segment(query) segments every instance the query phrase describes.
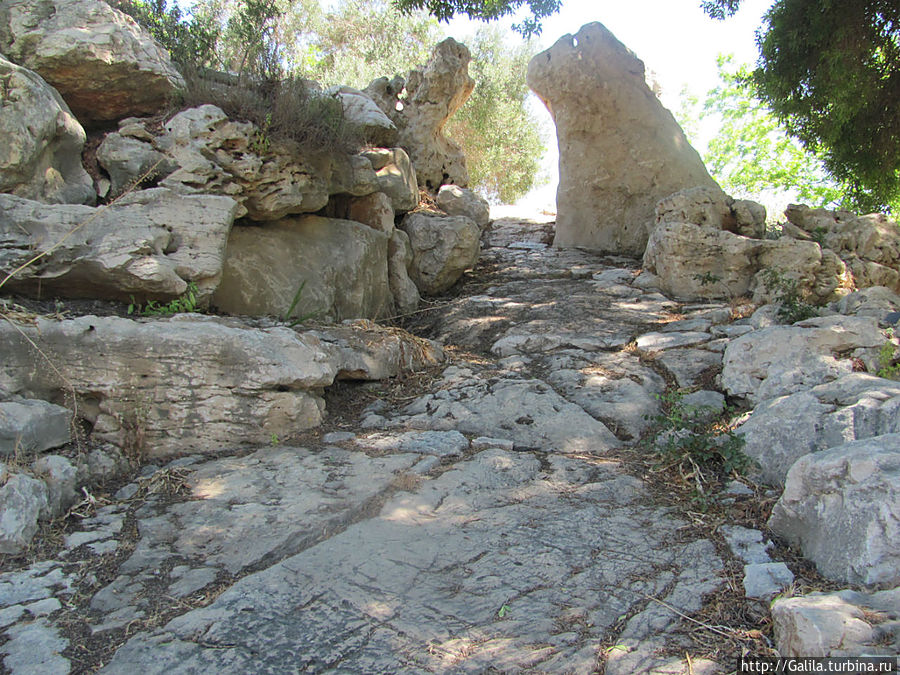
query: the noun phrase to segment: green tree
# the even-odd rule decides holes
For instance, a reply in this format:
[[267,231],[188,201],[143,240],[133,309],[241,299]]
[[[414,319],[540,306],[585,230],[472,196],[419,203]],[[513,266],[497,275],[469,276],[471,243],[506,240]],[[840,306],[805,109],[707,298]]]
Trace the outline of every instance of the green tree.
[[848,206],[843,202],[845,190],[829,176],[821,157],[810,153],[795,139],[788,135],[775,117],[755,95],[748,66],[735,67],[732,57],[719,56],[718,63],[720,84],[708,92],[700,117],[707,121],[717,120],[720,125],[717,133],[710,141],[704,160],[713,176],[726,192],[743,197],[755,197],[769,190],[795,192],[800,200],[814,207],[831,207]]
[[[758,37],[760,57],[752,77],[757,94],[785,126],[809,151],[821,153],[829,172],[848,187],[850,197],[858,210],[875,210],[900,201],[900,111],[896,105],[900,97],[900,4],[895,0],[776,0],[766,15]],[[735,13],[741,0],[706,0],[703,5],[710,15],[721,18]]]
[[536,185],[541,159],[545,149],[537,119],[528,109],[529,90],[525,82],[526,67],[536,51],[533,44],[525,42],[511,48],[504,43],[502,30],[495,26],[481,28],[470,43],[473,58],[470,71],[477,85],[469,100],[448,123],[447,132],[465,151],[471,183],[491,199],[503,203],[514,203]]
[[524,18],[523,22],[512,27],[526,37],[541,33],[541,20],[557,12],[561,6],[561,0],[394,0],[394,4],[402,11],[407,12],[423,9],[441,21],[448,21],[457,15],[464,15],[475,20],[490,21],[514,14],[526,4],[532,16]]

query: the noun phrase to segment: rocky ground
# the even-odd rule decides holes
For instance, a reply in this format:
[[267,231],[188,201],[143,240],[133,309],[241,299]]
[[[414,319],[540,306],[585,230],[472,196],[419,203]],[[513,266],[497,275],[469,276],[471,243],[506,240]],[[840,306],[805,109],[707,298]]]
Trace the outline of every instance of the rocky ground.
[[[392,382],[335,385],[328,394],[326,424],[285,444],[222,450],[221,456],[189,456],[161,465],[145,465],[130,483],[90,495],[66,519],[46,525],[27,555],[5,559],[0,577],[0,647],[4,672],[21,673],[545,672],[550,673],[708,673],[733,671],[738,655],[773,653],[767,601],[785,585],[803,591],[827,585],[793,551],[767,543],[761,531],[777,494],[701,467],[663,466],[652,451],[666,392],[678,387],[699,392],[696,400],[721,412],[725,402],[715,385],[727,341],[749,330],[743,303],[682,305],[642,286],[637,261],[551,248],[552,224],[502,218],[486,232],[480,264],[450,296],[404,320],[406,327],[446,344],[450,363]],[[745,563],[758,564],[768,577],[755,586],[743,579]]]

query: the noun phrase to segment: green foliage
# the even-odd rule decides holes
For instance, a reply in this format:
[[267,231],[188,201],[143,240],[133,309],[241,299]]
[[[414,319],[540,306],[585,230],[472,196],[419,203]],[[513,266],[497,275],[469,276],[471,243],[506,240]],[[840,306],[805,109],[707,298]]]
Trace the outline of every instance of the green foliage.
[[526,18],[519,24],[514,25],[513,29],[527,37],[541,33],[541,20],[559,11],[562,0],[394,0],[395,6],[405,12],[423,9],[441,21],[448,21],[456,15],[464,15],[475,20],[490,21],[516,13],[526,3],[532,15]]
[[744,438],[736,434],[708,408],[687,405],[683,403],[684,392],[672,391],[658,397],[662,407],[662,414],[652,418],[654,425],[651,450],[658,455],[666,468],[676,468],[685,479],[692,481],[697,497],[704,498],[706,490],[705,486],[711,479],[738,473],[745,473],[753,463],[743,452]]
[[[900,4],[893,0],[777,0],[766,15],[758,36],[760,57],[752,78],[757,95],[808,151],[820,154],[829,173],[849,188],[849,198],[856,210],[865,212],[900,207],[900,119],[896,104],[900,97]],[[733,14],[742,0],[707,0],[702,4],[710,15],[720,18]]]
[[320,313],[319,311],[314,311],[303,314],[297,318],[291,316],[299,303],[306,284],[306,279],[300,285],[288,309],[282,317],[282,322],[289,327],[293,327],[314,317]]
[[798,141],[787,134],[776,118],[755,95],[748,68],[735,66],[731,57],[719,56],[718,65],[720,84],[708,92],[700,117],[721,120],[718,132],[710,142],[704,160],[713,176],[727,193],[742,197],[756,197],[769,190],[795,192],[800,200],[814,207],[829,207],[850,206],[842,203],[844,191],[826,172],[822,157],[809,153]]
[[470,100],[451,118],[446,128],[448,135],[462,147],[466,157],[471,186],[477,188],[488,198],[501,203],[513,203],[526,194],[537,184],[541,158],[545,149],[538,122],[526,103],[530,92],[524,79],[528,64],[536,52],[536,46],[528,42],[512,47],[505,45],[502,31],[496,26],[480,28],[469,45],[473,56],[470,73],[477,83]]
[[778,305],[777,316],[782,323],[791,324],[818,316],[819,312],[815,306],[804,301],[796,279],[784,275],[781,271],[772,268],[764,270],[763,280],[767,288],[774,293],[775,300]]
[[893,341],[893,330],[889,328],[887,341],[883,344],[879,352],[879,363],[880,367],[876,374],[880,377],[896,380],[900,380],[900,361],[897,360],[900,355],[900,349]]
[[161,304],[152,300],[148,301],[146,305],[141,305],[135,302],[133,298],[126,312],[130,315],[135,313],[145,317],[162,316],[170,316],[181,313],[191,313],[197,311],[198,289],[194,282],[189,282],[185,293],[181,296],[165,304]]
[[208,17],[186,17],[177,3],[164,0],[111,0],[110,5],[128,14],[148,30],[155,39],[167,49],[173,61],[181,65],[192,65],[206,67],[216,66],[217,61],[216,54],[217,32],[215,25]]

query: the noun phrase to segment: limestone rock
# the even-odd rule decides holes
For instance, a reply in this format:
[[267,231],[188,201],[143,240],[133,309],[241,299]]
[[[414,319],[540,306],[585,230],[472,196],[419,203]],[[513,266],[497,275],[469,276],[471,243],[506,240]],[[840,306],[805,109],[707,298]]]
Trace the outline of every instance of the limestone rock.
[[775,326],[751,332],[730,342],[725,351],[721,381],[726,393],[756,402],[788,394],[836,379],[853,371],[851,359],[835,356],[850,353],[857,349],[879,347],[885,340],[874,319],[863,317],[830,316],[811,319],[789,326]]
[[773,509],[768,527],[793,545],[798,546],[823,576],[844,583],[899,585],[900,581],[900,434],[888,434],[839,446],[823,452],[806,455],[798,460],[788,473],[783,494]]
[[86,125],[102,124],[131,115],[152,114],[163,108],[176,90],[184,87],[184,81],[173,66],[166,51],[130,17],[99,0],[9,0],[0,9],[0,49],[10,59],[37,72],[58,91],[81,122]]
[[829,449],[851,441],[892,433],[900,433],[900,384],[862,373],[851,373],[831,382],[802,391],[761,402],[737,431],[745,440],[743,451],[759,464],[759,477],[769,484],[782,485],[792,464],[805,454]]
[[428,62],[424,67],[410,71],[404,81],[406,94],[402,102],[402,109],[398,110],[398,96],[403,88],[383,78],[370,84],[367,90],[398,127],[398,145],[406,150],[415,168],[418,184],[435,193],[443,184],[453,184],[466,187],[468,183],[468,174],[462,149],[444,135],[443,130],[448,120],[466,101],[474,89],[475,83],[468,73],[468,65],[472,58],[467,47],[450,37],[435,46]]
[[466,216],[475,222],[480,228],[484,229],[490,221],[490,208],[487,201],[469,189],[460,187],[456,185],[444,185],[439,190],[436,199],[436,205],[450,216],[459,215]]
[[854,285],[858,288],[873,286],[885,286],[900,294],[900,228],[884,214],[871,214],[858,217],[848,212],[813,209],[804,206],[790,205],[785,213],[794,229],[790,231],[796,236],[814,238],[821,242],[823,246],[833,250],[846,264],[853,276]]
[[375,192],[367,196],[354,198],[350,202],[346,219],[361,223],[381,232],[390,237],[394,231],[394,222],[395,212],[390,198],[384,192]]
[[70,432],[71,414],[66,408],[44,401],[34,400],[0,402],[0,455],[14,455],[18,452],[25,454],[38,453],[64,445],[71,440]]
[[26,548],[37,530],[39,517],[46,514],[48,507],[47,488],[43,482],[20,473],[9,476],[4,485],[0,486],[0,553],[17,554]]
[[897,620],[897,609],[900,605],[900,588],[868,594],[847,590],[830,593],[812,593],[806,596],[776,599],[771,608],[776,646],[782,657],[832,657],[868,655],[895,655],[900,647],[900,624]]
[[388,267],[389,283],[396,309],[401,314],[406,314],[417,310],[421,299],[418,289],[409,275],[413,262],[413,253],[407,233],[399,229],[395,229],[388,244]]
[[184,293],[190,281],[198,286],[200,304],[207,301],[220,280],[227,237],[237,206],[232,199],[208,195],[180,196],[164,188],[133,192],[111,206],[96,208],[72,205],[46,205],[8,195],[0,195],[0,232],[5,244],[0,254],[0,269],[5,275],[39,252],[47,251],[48,255],[20,271],[6,285],[7,289],[32,294],[49,292],[64,297],[108,298],[127,301],[133,297],[139,301],[173,299]]
[[273,315],[281,317],[287,312],[302,283],[306,282],[293,316],[315,313],[317,319],[375,318],[389,314],[392,300],[388,279],[388,236],[370,227],[349,221],[309,216],[299,216],[256,227],[239,226],[233,228],[229,237],[222,280],[213,298],[214,305],[228,313],[254,316]]
[[56,517],[78,501],[80,496],[77,491],[78,483],[78,469],[67,458],[57,455],[45,455],[36,460],[32,465],[32,470],[34,474],[42,479],[47,488],[49,517]]
[[50,203],[67,203],[92,204],[96,198],[91,179],[81,165],[81,153],[86,139],[85,132],[59,94],[36,73],[8,61],[0,55],[0,86],[3,92],[3,102],[0,108],[0,136],[4,139],[0,147],[0,192],[10,193],[24,198]]
[[363,92],[349,87],[339,87],[334,93],[342,105],[345,120],[350,123],[361,127],[366,142],[377,147],[390,147],[396,144],[398,132],[396,126],[369,96]]
[[656,207],[656,224],[685,222],[713,229],[722,229],[747,237],[761,239],[765,236],[766,211],[763,205],[747,200],[736,200],[725,194],[719,187],[699,186],[682,190],[659,201]]
[[377,177],[378,191],[385,193],[390,199],[395,213],[404,213],[415,209],[419,202],[419,189],[415,171],[406,152],[400,147],[390,149],[375,149],[364,152],[363,156],[370,160]]
[[97,162],[109,173],[111,194],[115,197],[131,186],[136,185],[141,177],[147,175],[147,179],[154,180],[166,176],[177,168],[164,154],[156,150],[150,143],[114,132],[106,135],[97,150]]
[[534,57],[528,67],[528,83],[547,106],[556,123],[560,160],[560,181],[557,194],[557,230],[554,246],[576,246],[635,255],[643,254],[647,239],[646,227],[653,221],[657,201],[679,190],[696,186],[716,187],[695,150],[689,144],[673,116],[660,103],[645,82],[643,63],[600,23],[585,24],[575,36],[565,35],[550,48]]
[[409,238],[413,253],[413,260],[410,276],[422,294],[435,295],[447,290],[457,282],[465,270],[474,267],[480,251],[480,228],[469,218],[462,216],[439,217],[417,212],[404,217],[402,225]]
[[[692,223],[662,221],[649,237],[644,255],[644,268],[657,276],[660,289],[669,296],[685,300],[733,298],[752,293],[755,301],[763,301],[777,295],[777,289],[765,288],[765,270],[777,270],[786,278],[797,280],[799,291],[820,302],[834,299],[835,293],[848,282],[843,264],[832,252],[822,250],[815,242],[790,239],[766,240],[754,239]],[[694,213],[695,217],[708,222],[707,217]]]

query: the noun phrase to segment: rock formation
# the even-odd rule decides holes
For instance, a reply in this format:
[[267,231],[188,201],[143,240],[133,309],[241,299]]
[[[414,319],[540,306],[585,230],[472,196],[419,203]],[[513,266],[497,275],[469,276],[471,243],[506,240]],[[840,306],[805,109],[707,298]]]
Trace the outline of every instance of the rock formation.
[[646,225],[652,222],[657,201],[679,190],[698,185],[716,187],[697,153],[689,144],[673,116],[661,104],[645,82],[644,64],[600,23],[590,23],[573,36],[567,34],[547,50],[535,56],[528,66],[528,84],[546,105],[556,124],[560,158],[557,200],[557,229],[554,245],[560,247],[579,247],[635,255],[643,254],[647,239]]
[[443,134],[448,119],[466,102],[476,85],[468,73],[468,65],[471,59],[468,48],[449,37],[434,47],[430,60],[423,68],[410,71],[405,79],[399,78],[389,81],[386,77],[373,81],[366,90],[398,128],[398,145],[407,151],[415,167],[419,185],[436,193],[442,184],[454,184],[463,187],[468,186],[468,175],[462,150]]
[[173,66],[167,53],[130,17],[99,0],[9,0],[0,4],[0,49],[10,60],[37,72],[59,92],[83,125],[107,124],[131,115],[143,115],[157,113],[185,82]]

